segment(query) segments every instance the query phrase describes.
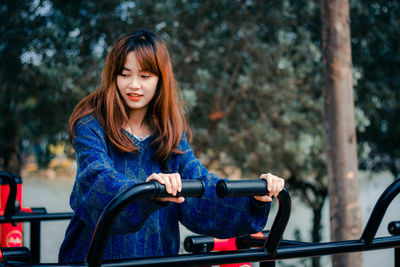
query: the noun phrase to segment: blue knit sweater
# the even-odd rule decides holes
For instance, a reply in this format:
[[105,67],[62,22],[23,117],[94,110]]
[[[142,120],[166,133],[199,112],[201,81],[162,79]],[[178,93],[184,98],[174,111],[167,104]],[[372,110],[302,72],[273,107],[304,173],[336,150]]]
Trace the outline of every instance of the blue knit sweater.
[[[260,205],[252,197],[219,199],[215,193],[215,186],[219,177],[207,171],[195,156],[187,141],[183,137],[178,147],[185,154],[172,154],[168,161],[168,169],[174,173],[180,173],[182,179],[190,179],[201,178],[205,184],[205,191],[202,198],[186,198],[183,204],[170,203],[160,203],[146,199],[142,199],[128,206],[121,214],[115,223],[104,254],[103,259],[122,259],[151,256],[159,256],[174,255],[178,253],[180,241],[178,221],[192,231],[199,234],[209,235],[220,238],[227,238],[257,232],[263,228],[266,222],[270,205]],[[99,121],[91,114],[78,121],[74,129],[75,137],[74,145],[77,157],[78,168],[76,179],[70,199],[70,204],[75,213],[67,229],[65,238],[60,249],[59,260],[62,263],[81,262],[85,259],[94,229],[101,212],[115,195],[131,187],[135,184],[144,182],[152,173],[162,173],[159,163],[153,160],[155,149],[151,144],[155,137],[153,136],[141,141],[130,134],[125,132],[137,145],[139,152],[125,153],[119,151],[108,139]]]

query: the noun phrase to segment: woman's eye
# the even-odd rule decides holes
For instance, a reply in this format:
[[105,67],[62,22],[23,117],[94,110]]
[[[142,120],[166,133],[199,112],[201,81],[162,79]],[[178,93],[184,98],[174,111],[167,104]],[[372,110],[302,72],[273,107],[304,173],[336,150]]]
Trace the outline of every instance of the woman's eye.
[[148,78],[152,76],[147,74],[146,74],[142,74],[141,77],[144,78]]
[[120,76],[124,77],[128,77],[129,75],[125,73],[121,73]]

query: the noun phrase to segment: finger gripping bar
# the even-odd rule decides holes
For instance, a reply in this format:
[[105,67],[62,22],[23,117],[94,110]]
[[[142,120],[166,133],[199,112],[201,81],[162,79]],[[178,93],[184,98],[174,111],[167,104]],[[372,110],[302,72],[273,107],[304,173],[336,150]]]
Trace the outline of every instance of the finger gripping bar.
[[[182,188],[181,192],[178,192],[176,196],[191,197],[201,197],[203,194],[205,189],[204,182],[200,179],[195,179],[191,180],[182,180]],[[171,195],[166,191],[165,186],[159,183],[154,181],[154,182],[156,189],[153,195],[155,197],[170,197]]]
[[253,196],[259,196],[268,194],[267,181],[261,179],[258,180],[236,180],[232,181],[226,180],[221,180],[217,183],[216,188],[216,192],[218,197],[222,198],[227,197]]

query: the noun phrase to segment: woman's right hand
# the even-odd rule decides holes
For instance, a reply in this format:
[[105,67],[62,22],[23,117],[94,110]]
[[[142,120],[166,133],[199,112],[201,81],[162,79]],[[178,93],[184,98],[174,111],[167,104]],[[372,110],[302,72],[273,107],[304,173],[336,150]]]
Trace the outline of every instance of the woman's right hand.
[[182,196],[176,197],[177,193],[182,191],[182,184],[180,174],[178,173],[171,173],[167,174],[163,173],[154,173],[146,179],[146,183],[147,182],[151,180],[155,180],[159,182],[161,184],[165,185],[166,189],[167,192],[173,196],[169,197],[154,198],[154,200],[164,202],[168,201],[178,203],[182,203],[186,200]]

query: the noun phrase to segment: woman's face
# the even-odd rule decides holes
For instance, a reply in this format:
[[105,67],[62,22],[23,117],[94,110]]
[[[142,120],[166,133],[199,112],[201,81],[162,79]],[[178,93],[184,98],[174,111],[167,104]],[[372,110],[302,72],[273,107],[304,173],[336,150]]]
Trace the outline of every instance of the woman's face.
[[159,77],[151,73],[143,71],[139,65],[134,51],[128,53],[125,62],[124,67],[121,73],[117,77],[117,86],[119,91],[128,107],[131,109],[131,114],[135,114],[135,112],[147,112],[148,106],[151,101],[156,93],[157,85]]

